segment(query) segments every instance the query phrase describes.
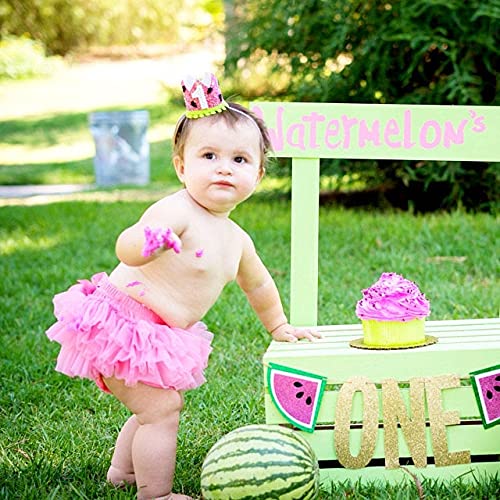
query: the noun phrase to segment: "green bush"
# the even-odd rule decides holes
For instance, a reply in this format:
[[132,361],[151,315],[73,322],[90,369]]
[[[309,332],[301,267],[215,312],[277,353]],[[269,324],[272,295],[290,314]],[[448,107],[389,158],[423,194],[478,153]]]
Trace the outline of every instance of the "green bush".
[[45,76],[51,73],[61,65],[62,61],[57,57],[45,57],[45,50],[42,43],[26,38],[7,37],[0,41],[0,80],[5,79],[20,79],[41,76]]
[[498,104],[496,75],[499,61],[499,32],[500,6],[497,0],[388,0],[296,0],[288,2],[249,0],[236,2],[235,17],[228,41],[227,67],[231,69],[243,69],[257,57],[259,62],[266,57],[272,59],[274,71],[290,73],[289,86],[285,90],[294,99],[299,101],[436,104]]
[[[294,101],[411,104],[499,105],[497,73],[500,61],[500,43],[498,26],[500,7],[498,0],[325,0],[278,1],[237,0],[232,5],[231,29],[227,32],[226,70],[237,74],[242,85],[248,80],[252,82],[251,96],[267,95]],[[354,178],[358,185],[360,175],[367,188],[379,187],[405,195],[417,207],[422,201],[411,196],[425,196],[438,182],[440,189],[438,209],[462,205],[471,208],[491,209],[495,199],[498,166],[488,165],[425,162],[425,169],[420,162],[364,162],[338,161],[327,163],[324,172],[342,178]],[[272,92],[268,85],[270,81],[280,83]],[[263,71],[274,77],[263,75]]]

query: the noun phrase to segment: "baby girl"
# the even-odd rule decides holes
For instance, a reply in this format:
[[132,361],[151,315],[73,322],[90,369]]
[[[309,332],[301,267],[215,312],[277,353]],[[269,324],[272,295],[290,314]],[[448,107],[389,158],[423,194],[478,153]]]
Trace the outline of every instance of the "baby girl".
[[212,335],[200,321],[217,299],[227,282],[236,280],[262,323],[275,340],[293,342],[301,338],[312,340],[317,334],[308,330],[300,330],[288,324],[275,283],[259,257],[250,236],[228,217],[237,205],[251,196],[265,172],[266,156],[270,149],[270,141],[264,123],[243,106],[224,102],[216,79],[212,74],[200,79],[187,78],[182,82],[187,111],[179,120],[174,136],[173,165],[184,188],[151,205],[136,223],[122,232],[116,241],[116,253],[120,262],[109,276],[103,273],[95,275],[91,281],[82,281],[54,297],[56,323],[46,332],[49,338],[61,344],[56,369],[68,375],[90,378],[103,390],[111,393],[133,413],[119,433],[107,477],[115,485],[136,483],[139,499],[172,499],[189,497],[172,493],[179,417],[183,404],[183,391],[197,387],[204,382]]

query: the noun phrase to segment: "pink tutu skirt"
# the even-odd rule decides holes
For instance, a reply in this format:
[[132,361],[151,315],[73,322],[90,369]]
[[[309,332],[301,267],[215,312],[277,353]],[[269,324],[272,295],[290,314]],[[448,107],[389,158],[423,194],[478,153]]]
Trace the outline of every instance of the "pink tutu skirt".
[[82,280],[54,298],[54,313],[58,321],[46,331],[47,336],[62,345],[57,360],[56,370],[72,377],[77,376],[94,380],[103,391],[110,392],[101,378],[113,376],[124,381],[126,385],[132,386],[139,382],[156,387],[184,390],[192,389],[205,383],[204,370],[207,365],[213,334],[207,331],[206,326],[200,322],[187,329],[168,326],[156,313],[119,290],[110,283],[104,272],[93,276],[91,281]]

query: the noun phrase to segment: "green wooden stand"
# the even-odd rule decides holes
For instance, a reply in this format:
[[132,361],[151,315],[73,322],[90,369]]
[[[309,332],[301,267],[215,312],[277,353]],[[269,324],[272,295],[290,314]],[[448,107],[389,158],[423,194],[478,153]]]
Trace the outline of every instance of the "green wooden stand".
[[[442,390],[442,403],[444,411],[459,411],[460,422],[457,426],[447,426],[447,445],[450,453],[469,449],[471,462],[467,464],[439,467],[434,466],[434,454],[431,437],[431,420],[426,415],[427,448],[428,463],[425,468],[407,467],[423,477],[451,479],[466,474],[463,479],[472,480],[478,477],[477,473],[500,473],[500,426],[484,429],[468,374],[478,367],[498,364],[500,357],[500,319],[481,320],[427,321],[426,332],[439,338],[439,343],[424,348],[384,351],[373,351],[350,348],[349,341],[362,336],[361,325],[341,325],[317,327],[323,335],[323,339],[310,343],[293,344],[272,342],[264,356],[264,370],[271,362],[327,376],[327,384],[314,433],[301,433],[312,445],[317,455],[323,476],[338,480],[350,479],[399,481],[405,474],[401,469],[389,470],[385,468],[384,453],[384,426],[380,385],[385,379],[392,378],[397,380],[403,398],[408,402],[408,383],[411,378],[420,377],[429,378],[451,373],[458,375],[461,386]],[[339,464],[334,447],[337,398],[342,385],[351,377],[364,375],[377,386],[379,405],[378,435],[374,454],[368,466],[360,469],[347,469]],[[363,430],[360,424],[363,420],[363,401],[359,393],[353,399],[350,437],[351,447],[358,451]],[[276,408],[266,388],[265,398],[266,424],[288,424]],[[399,462],[404,466],[412,461],[403,435],[399,429]]]
[[[349,346],[349,341],[362,336],[361,325],[335,325],[318,327],[325,337],[317,342],[292,344],[272,342],[263,358],[265,375],[270,362],[327,376],[327,385],[315,431],[303,434],[313,447],[318,457],[323,478],[400,481],[406,472],[399,468],[388,468],[384,439],[383,399],[381,393],[386,380],[396,380],[402,398],[408,402],[411,388],[410,381],[419,378],[425,386],[426,408],[426,464],[420,468],[410,464],[409,469],[424,477],[450,479],[462,476],[465,480],[478,478],[478,474],[500,473],[500,426],[484,429],[469,378],[469,372],[500,363],[500,319],[467,320],[455,321],[427,321],[426,333],[439,339],[437,344],[415,349],[383,351],[358,350]],[[290,322],[297,326],[316,326],[318,295],[318,206],[320,158],[367,158],[500,161],[500,112],[494,107],[359,105],[299,103],[254,103],[253,110],[264,118],[269,128],[277,156],[292,157],[291,281]],[[364,376],[367,384],[376,389],[379,408],[375,443],[367,464],[360,468],[343,467],[336,453],[337,400],[344,384],[354,377]],[[349,436],[350,452],[354,457],[362,445],[367,426],[361,392],[356,392],[353,397]],[[466,451],[471,463],[443,466],[436,457],[438,421],[441,417],[441,444],[451,456]],[[288,425],[273,404],[266,387],[266,423]],[[413,462],[401,427],[398,431],[398,459],[401,467]],[[454,376],[459,386],[433,390],[432,384],[445,375]],[[431,418],[427,407],[437,405],[441,416]]]

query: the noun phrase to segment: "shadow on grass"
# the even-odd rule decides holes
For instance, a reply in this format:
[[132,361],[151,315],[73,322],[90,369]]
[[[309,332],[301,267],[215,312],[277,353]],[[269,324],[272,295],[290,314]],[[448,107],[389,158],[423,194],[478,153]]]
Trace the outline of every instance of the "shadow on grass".
[[[61,143],[61,138],[69,134],[75,134],[82,133],[88,130],[88,117],[90,112],[103,111],[130,110],[138,108],[134,107],[125,108],[122,106],[90,110],[82,112],[59,113],[38,117],[0,121],[0,133],[1,143],[9,145],[26,145],[32,147],[46,147]],[[182,112],[182,108],[178,104],[161,103],[140,107],[150,113],[150,124],[167,123],[174,124]]]
[[[34,163],[11,165],[0,165],[0,185],[35,185],[58,184],[91,184],[95,182],[93,157],[78,160],[56,163],[52,162],[42,163]],[[150,177],[152,183],[172,184],[176,182],[175,172],[171,164],[171,140],[150,142]]]
[[87,113],[82,112],[80,113],[70,113],[51,115],[45,117],[27,118],[3,121],[0,121],[0,135],[2,143],[12,145],[25,145],[33,147],[37,146],[42,147],[50,146],[58,144],[59,135],[67,133],[69,129],[74,132],[82,131],[87,128]]
[[44,163],[17,165],[0,165],[0,185],[35,185],[58,184],[89,184],[94,182],[94,177],[93,162],[91,158],[81,160],[57,163]]
[[39,457],[31,461],[23,469],[2,468],[2,486],[0,490],[4,494],[3,498],[22,498],[26,500],[35,500],[43,498],[66,500],[77,498],[88,499],[92,498],[109,499],[136,499],[136,487],[129,485],[119,489],[113,487],[105,482],[106,471],[102,464],[96,460],[78,463],[72,463],[74,459],[59,462],[43,457]]

